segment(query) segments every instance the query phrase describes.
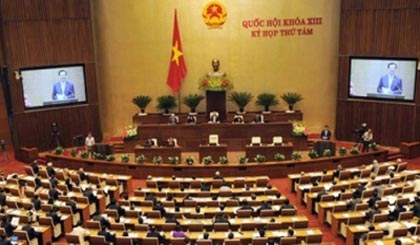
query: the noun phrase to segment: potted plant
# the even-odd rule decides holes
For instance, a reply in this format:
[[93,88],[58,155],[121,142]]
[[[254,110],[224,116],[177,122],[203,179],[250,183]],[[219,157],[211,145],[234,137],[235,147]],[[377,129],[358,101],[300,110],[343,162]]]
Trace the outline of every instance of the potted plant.
[[285,112],[294,112],[293,109],[294,105],[298,102],[303,100],[303,98],[299,93],[293,92],[287,92],[282,95],[281,94],[281,98],[288,104],[288,111]]
[[161,156],[154,156],[152,162],[153,160],[153,163],[157,164],[161,164],[163,159],[162,158]]
[[351,154],[354,155],[360,154],[360,151],[358,147],[356,146],[354,146],[350,151]]
[[262,163],[266,161],[266,159],[264,155],[258,154],[257,154],[254,159],[257,163]]
[[277,152],[274,156],[274,160],[277,161],[281,161],[285,160],[285,155],[278,153]]
[[125,163],[129,162],[130,158],[129,160],[129,155],[128,154],[124,154],[122,155],[121,156],[121,162]]
[[192,165],[195,161],[194,157],[193,156],[189,156],[185,159],[185,163],[189,165]]
[[369,144],[369,149],[373,151],[378,151],[379,149],[378,143],[377,145],[374,141],[373,143]]
[[347,149],[344,147],[340,147],[338,150],[339,155],[342,156],[346,155],[347,153]]
[[323,152],[323,157],[331,157],[332,156],[332,152],[331,149],[325,149]]
[[240,164],[244,164],[248,162],[249,159],[244,156],[240,156],[238,159],[238,160]]
[[279,103],[277,99],[275,94],[267,93],[262,93],[257,96],[256,105],[265,107],[264,108],[263,114],[264,113],[266,114],[271,113],[270,108],[270,106],[274,106],[278,104]]
[[206,165],[210,164],[214,162],[211,156],[205,156],[204,158],[203,156],[202,163]]
[[114,161],[115,160],[115,156],[111,154],[112,155],[108,155],[104,158],[108,161]]
[[168,157],[168,159],[169,163],[174,164],[174,165],[179,163],[179,161],[180,161],[178,156],[173,156],[175,157]]
[[204,96],[202,95],[194,94],[190,94],[188,95],[183,97],[182,101],[186,106],[190,108],[190,115],[194,115],[198,113],[196,113],[196,108],[199,104],[204,98]]
[[89,154],[89,152],[85,150],[81,152],[80,157],[84,159],[88,158]]
[[297,161],[301,160],[302,157],[300,152],[296,151],[294,151],[291,156],[292,159]]
[[228,158],[225,156],[220,156],[219,159],[220,164],[227,164],[228,162]]
[[54,154],[56,155],[60,155],[64,153],[64,148],[61,146],[59,146],[54,149]]
[[177,105],[175,96],[171,95],[164,95],[157,98],[158,105],[157,103],[157,109],[162,110],[163,110],[165,115],[169,114],[169,110],[176,107]]
[[314,150],[312,148],[312,150],[308,152],[308,156],[312,159],[318,158],[319,157],[318,153]]
[[144,163],[146,159],[146,157],[142,154],[140,154],[140,155],[136,157],[135,162],[138,163]]
[[137,96],[132,99],[132,103],[136,105],[140,108],[140,112],[139,115],[147,115],[147,113],[145,113],[145,109],[147,106],[152,100],[153,99],[149,96],[148,96],[141,95]]
[[241,114],[245,113],[244,109],[247,104],[251,101],[253,97],[251,93],[247,92],[237,92],[235,91],[230,94],[228,99],[233,103],[238,106],[239,110],[238,113]]
[[75,148],[71,149],[70,154],[72,157],[76,157],[77,155],[77,150],[78,149]]

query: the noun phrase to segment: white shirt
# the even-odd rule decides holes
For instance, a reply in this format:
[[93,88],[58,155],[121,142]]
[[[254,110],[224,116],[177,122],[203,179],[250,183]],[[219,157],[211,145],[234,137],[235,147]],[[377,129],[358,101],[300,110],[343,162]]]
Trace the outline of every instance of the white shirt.
[[93,146],[95,144],[95,140],[93,136],[87,136],[85,140],[85,145],[89,147]]

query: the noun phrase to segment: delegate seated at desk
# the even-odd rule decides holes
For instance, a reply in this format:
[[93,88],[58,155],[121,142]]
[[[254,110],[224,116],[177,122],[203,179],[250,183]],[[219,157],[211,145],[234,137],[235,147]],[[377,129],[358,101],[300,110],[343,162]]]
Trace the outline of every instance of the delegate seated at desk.
[[177,124],[179,123],[179,119],[178,116],[176,116],[173,112],[169,117],[168,122],[169,120],[169,124]]
[[235,115],[233,119],[233,123],[236,124],[242,124],[244,123],[244,119],[242,115]]
[[221,122],[219,120],[219,113],[216,111],[212,111],[211,113],[210,111],[209,119],[209,123],[217,123]]
[[53,86],[52,99],[55,100],[61,100],[74,99],[75,97],[75,91],[73,83],[69,82],[67,78],[67,71],[65,70],[61,70],[58,72],[59,80]]
[[260,114],[257,114],[254,119],[253,122],[256,123],[264,123],[264,116]]
[[196,124],[197,122],[197,117],[193,115],[188,115],[187,118],[187,123],[190,124]]

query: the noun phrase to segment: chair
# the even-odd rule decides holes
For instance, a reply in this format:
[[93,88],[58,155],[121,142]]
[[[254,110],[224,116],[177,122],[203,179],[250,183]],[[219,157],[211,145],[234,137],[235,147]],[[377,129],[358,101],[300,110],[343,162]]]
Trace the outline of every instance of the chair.
[[320,244],[322,241],[322,234],[308,234],[306,237],[306,243],[309,244]]
[[233,187],[236,188],[243,188],[245,185],[245,179],[241,178],[235,178],[233,183]]
[[35,174],[32,168],[33,167],[27,166],[24,167],[25,173],[29,176],[35,176]]
[[27,242],[27,244],[32,245],[38,245],[38,239],[36,237],[31,240],[30,240],[28,235],[26,231],[20,231],[16,230],[12,233],[14,233],[14,235],[18,236],[19,240],[23,240]]
[[194,180],[190,182],[190,188],[193,189],[197,189],[201,188],[201,181],[197,180]]
[[306,220],[296,220],[298,221],[294,221],[293,224],[293,228],[297,229],[298,228],[307,228],[308,226],[308,221]]
[[197,206],[197,202],[194,200],[185,199],[183,203],[185,207],[195,207]]
[[378,213],[380,214],[374,214],[372,223],[376,223],[385,222],[388,220],[388,214],[382,214]]
[[296,215],[296,209],[282,209],[280,215],[283,216],[287,216]]
[[214,223],[213,226],[213,230],[216,231],[228,231],[229,229],[229,224],[227,223]]
[[235,199],[228,199],[226,202],[226,206],[229,207],[238,207],[239,205],[239,201]]
[[90,244],[101,245],[107,245],[110,243],[106,242],[106,241],[104,236],[91,235],[90,238]]
[[214,242],[210,239],[200,239],[196,241],[196,245],[212,245],[213,243]]
[[256,227],[256,223],[250,222],[252,223],[241,223],[240,228],[241,231],[254,231]]
[[241,245],[241,243],[240,239],[226,239],[224,242],[225,245]]
[[275,211],[276,210],[264,210],[264,209],[260,211],[260,217],[271,217],[276,216]]
[[402,228],[394,229],[392,236],[395,237],[402,237],[407,236],[408,230],[405,226],[404,228]]
[[342,180],[347,180],[351,178],[351,172],[349,171],[340,171],[338,179],[341,181]]
[[256,237],[252,238],[252,245],[263,245],[267,244],[268,240],[268,238],[264,237]]
[[180,189],[180,182],[178,181],[169,181],[168,183],[168,187],[171,189]]
[[288,245],[297,244],[297,238],[295,237],[283,237],[281,238],[280,239],[280,243],[278,244],[283,245]]
[[133,242],[132,238],[128,237],[123,237],[117,236],[116,239],[116,244],[121,245],[132,245],[133,243]]
[[53,221],[51,217],[40,217],[39,219],[39,223],[42,225],[50,226],[53,232],[52,231],[54,239],[55,238],[59,238],[63,233],[61,223],[58,223],[54,225]]
[[87,245],[90,243],[86,241],[81,241],[79,236],[74,234],[68,233],[66,233],[65,235],[66,241],[70,244],[74,244]]
[[371,231],[373,232],[369,232],[367,235],[367,240],[382,239],[384,234],[384,232],[382,231]]
[[159,242],[157,237],[145,237],[143,238],[142,239],[142,244],[145,245],[159,245]]
[[105,214],[111,217],[115,217],[114,218],[118,217],[118,211],[113,209],[105,209]]
[[146,180],[146,187],[149,188],[158,188],[158,185],[156,181],[152,180]]
[[403,163],[398,164],[396,171],[396,172],[400,172],[404,171],[407,167],[407,162],[403,162]]
[[140,211],[136,210],[126,210],[125,213],[125,217],[130,218],[135,218],[139,217],[140,213]]
[[267,223],[267,230],[276,230],[287,229],[289,225],[288,223],[273,223],[269,222],[271,223]]
[[86,227],[89,229],[95,229],[99,230],[101,229],[101,225],[99,221],[87,221],[86,223]]
[[212,182],[212,188],[220,188],[223,184],[223,180],[221,179],[213,179]]
[[369,209],[369,205],[366,203],[357,203],[355,206],[355,211],[367,210]]
[[249,210],[237,210],[236,215],[239,218],[248,218],[252,216],[252,210],[248,209]]
[[176,226],[176,223],[165,223],[160,226],[162,226],[162,230],[166,232],[169,232],[174,230]]
[[170,244],[173,245],[184,245],[185,243],[185,238],[179,237],[177,238],[171,238],[170,240]]
[[398,221],[406,220],[410,220],[412,219],[414,215],[412,211],[407,211],[409,212],[402,212],[399,214]]
[[333,176],[330,174],[326,174],[321,176],[321,180],[319,181],[324,182],[331,182],[333,180]]
[[265,177],[261,177],[263,178],[257,178],[256,181],[256,186],[259,187],[266,187],[268,183],[268,179]]
[[147,232],[149,230],[149,226],[146,224],[137,224],[134,226],[134,230],[137,231],[142,231]]
[[113,230],[124,231],[126,230],[125,223],[111,223],[110,225],[110,229]]
[[188,227],[188,231],[191,232],[202,232],[204,228],[204,225],[201,223],[195,223],[193,224],[189,224]]
[[149,218],[161,218],[161,212],[159,211],[146,211],[145,214],[146,217]]
[[59,208],[61,213],[68,214],[72,217],[72,222],[73,226],[75,226],[81,221],[81,217],[79,212],[73,213],[73,211],[71,207],[67,206],[60,206]]

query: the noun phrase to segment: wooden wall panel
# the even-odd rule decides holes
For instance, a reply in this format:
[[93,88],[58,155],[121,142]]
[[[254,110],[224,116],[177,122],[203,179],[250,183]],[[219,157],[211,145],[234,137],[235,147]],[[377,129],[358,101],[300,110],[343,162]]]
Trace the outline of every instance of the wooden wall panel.
[[[2,18],[1,27],[3,31],[0,36],[3,43],[2,51],[6,54],[1,64],[8,66],[13,108],[13,121],[14,127],[13,134],[16,139],[16,148],[24,146],[33,147],[38,147],[41,151],[49,148],[51,136],[51,123],[55,121],[59,125],[63,142],[65,146],[75,145],[74,136],[92,131],[96,138],[101,139],[101,134],[98,101],[92,27],[90,16],[90,0],[0,0],[1,14]],[[13,78],[13,71],[26,67],[47,66],[52,66],[78,63],[85,64],[86,72],[86,89],[88,100],[87,104],[38,110],[24,111],[22,87],[21,82]]]
[[[371,101],[348,98],[349,56],[407,57],[413,57],[420,58],[420,5],[420,1],[414,0],[397,0],[393,1],[381,0],[342,0],[339,54],[339,65],[337,107],[337,116],[336,135],[339,140],[356,140],[352,130],[360,126],[361,122],[365,122],[373,129],[375,141],[381,144],[398,146],[401,141],[420,141],[420,103],[419,80],[416,86],[416,94],[414,103],[401,103],[381,101]],[[420,80],[420,72],[417,70],[417,79]]]

